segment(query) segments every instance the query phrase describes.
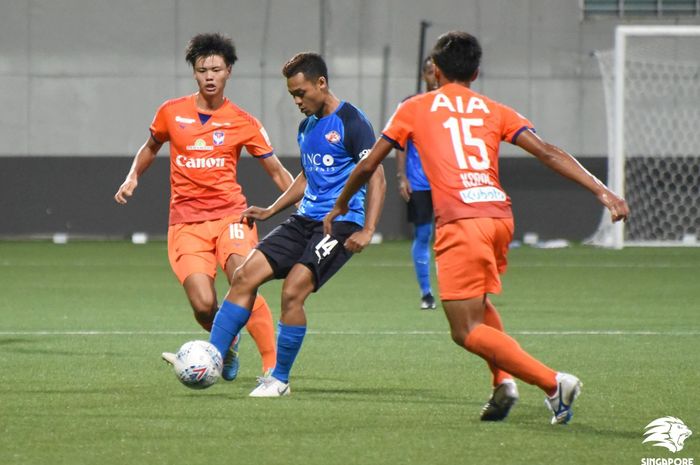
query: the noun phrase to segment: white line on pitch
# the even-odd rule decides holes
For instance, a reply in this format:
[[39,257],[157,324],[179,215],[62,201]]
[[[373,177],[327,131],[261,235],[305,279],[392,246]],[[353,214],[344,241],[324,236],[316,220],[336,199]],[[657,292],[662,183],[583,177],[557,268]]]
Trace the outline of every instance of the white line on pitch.
[[[509,334],[518,335],[549,336],[695,336],[700,335],[700,331],[676,331],[612,330],[563,330],[559,331],[533,330],[522,330],[520,331],[509,331]],[[206,336],[206,333],[194,331],[112,331],[84,330],[82,331],[0,331],[0,337],[5,336],[141,336],[145,335],[156,336],[185,335],[190,336]],[[377,331],[343,330],[335,331],[309,330],[307,334],[315,335],[364,336],[394,336],[447,335],[448,331],[394,330]]]
[[[700,264],[694,263],[600,263],[582,263],[540,262],[524,263],[512,262],[508,265],[511,269],[526,268],[598,268],[621,269],[693,269],[700,268]],[[409,268],[414,266],[412,262],[372,262],[366,263],[350,262],[345,266],[357,268]],[[16,268],[51,267],[51,263],[37,262],[26,262],[3,260],[0,263],[0,267]],[[115,266],[112,262],[97,263],[93,262],[75,262],[73,263],[62,263],[53,265],[63,267],[102,268]],[[135,263],[130,266],[137,268],[159,268],[166,269],[164,264],[156,263]]]

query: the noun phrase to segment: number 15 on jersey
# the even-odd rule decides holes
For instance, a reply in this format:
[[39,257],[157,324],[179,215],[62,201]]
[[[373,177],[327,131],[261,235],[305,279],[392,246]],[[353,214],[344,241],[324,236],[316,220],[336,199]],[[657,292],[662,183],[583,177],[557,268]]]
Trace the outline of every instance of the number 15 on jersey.
[[[471,131],[473,127],[481,127],[485,124],[483,118],[463,118],[450,117],[443,123],[443,127],[449,129],[453,147],[459,169],[467,170],[480,171],[488,170],[490,166],[490,161],[485,143],[482,139],[474,137]],[[473,155],[466,156],[464,146],[477,148],[478,157]]]

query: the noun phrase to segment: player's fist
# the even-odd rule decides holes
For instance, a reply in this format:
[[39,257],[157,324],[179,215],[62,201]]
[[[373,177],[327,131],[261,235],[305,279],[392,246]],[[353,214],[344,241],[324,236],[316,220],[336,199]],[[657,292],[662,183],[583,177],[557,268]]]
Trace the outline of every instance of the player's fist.
[[122,183],[114,197],[116,202],[122,204],[126,204],[128,198],[132,196],[134,191],[138,184],[137,180],[132,178],[128,178]]
[[613,192],[608,190],[599,195],[599,199],[610,212],[612,221],[616,222],[621,220],[626,221],[630,213],[628,204],[624,199]]
[[372,233],[364,229],[354,233],[345,241],[344,246],[346,249],[353,253],[360,253],[370,242],[372,237]]

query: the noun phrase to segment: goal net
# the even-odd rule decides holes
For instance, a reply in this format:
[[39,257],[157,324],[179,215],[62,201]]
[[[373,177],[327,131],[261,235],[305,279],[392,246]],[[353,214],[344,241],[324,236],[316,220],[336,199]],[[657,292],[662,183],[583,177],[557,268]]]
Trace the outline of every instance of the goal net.
[[626,224],[612,224],[606,211],[597,232],[587,241],[592,244],[617,248],[628,246],[700,245],[700,26],[617,26],[614,50],[596,53],[602,74],[607,113],[608,133],[608,185],[616,192],[623,194],[630,206],[631,214]]

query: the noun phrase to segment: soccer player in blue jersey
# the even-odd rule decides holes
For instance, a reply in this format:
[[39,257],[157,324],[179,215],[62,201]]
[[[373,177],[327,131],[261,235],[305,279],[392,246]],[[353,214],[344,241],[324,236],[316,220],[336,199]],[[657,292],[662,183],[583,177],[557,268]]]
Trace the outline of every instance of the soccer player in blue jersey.
[[[423,170],[419,155],[413,143],[410,139],[406,145],[406,150],[396,150],[398,187],[400,195],[407,203],[408,221],[413,224],[412,256],[417,279],[421,294],[420,308],[424,310],[436,309],[436,303],[432,291],[430,281],[430,245],[433,228],[433,210],[430,186]],[[432,59],[428,57],[423,61],[422,70],[422,77],[428,91],[435,90],[437,86]]]
[[373,129],[365,115],[352,104],[338,99],[329,89],[327,68],[322,56],[308,52],[295,55],[283,67],[289,93],[300,110],[306,117],[299,126],[297,139],[300,148],[302,170],[291,185],[276,201],[266,208],[251,206],[242,213],[242,219],[264,220],[300,201],[297,212],[276,228],[260,242],[234,274],[230,289],[215,318],[209,341],[223,354],[248,320],[258,287],[271,279],[284,279],[281,298],[281,314],[278,330],[276,366],[270,375],[260,378],[258,386],[249,394],[253,397],[277,397],[290,394],[289,375],[306,333],[306,318],[303,305],[308,296],[317,290],[348,261],[354,252],[359,252],[370,242],[383,206],[386,186],[383,172],[380,168],[350,201],[348,212],[336,218],[330,235],[324,235],[322,219],[331,209],[355,165],[369,152],[375,141]]

